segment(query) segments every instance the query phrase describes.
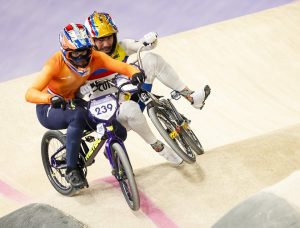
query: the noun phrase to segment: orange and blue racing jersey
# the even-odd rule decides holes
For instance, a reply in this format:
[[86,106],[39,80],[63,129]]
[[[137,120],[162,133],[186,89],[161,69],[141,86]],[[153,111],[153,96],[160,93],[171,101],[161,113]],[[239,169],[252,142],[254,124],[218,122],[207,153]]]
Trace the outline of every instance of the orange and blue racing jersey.
[[104,53],[93,50],[90,64],[87,68],[87,72],[84,77],[70,69],[64,61],[61,52],[59,51],[54,54],[43,67],[37,79],[27,91],[25,97],[28,102],[39,104],[49,104],[51,97],[55,94],[63,97],[66,99],[73,99],[80,86],[86,83],[86,82],[96,71],[100,69],[109,71],[109,72],[122,74],[130,77],[139,71],[138,69],[132,66],[118,60],[113,59]]

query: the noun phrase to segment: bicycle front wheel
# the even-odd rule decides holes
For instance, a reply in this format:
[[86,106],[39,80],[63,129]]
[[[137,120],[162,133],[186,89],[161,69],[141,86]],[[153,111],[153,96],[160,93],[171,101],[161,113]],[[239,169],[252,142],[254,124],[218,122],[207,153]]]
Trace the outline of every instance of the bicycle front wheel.
[[171,120],[171,116],[166,115],[164,112],[157,107],[153,107],[149,108],[148,113],[149,117],[158,131],[168,144],[177,154],[179,156],[186,162],[189,163],[193,163],[196,161],[196,157],[187,141],[187,133],[183,131],[177,131],[177,126],[176,122]]
[[137,211],[140,207],[140,200],[138,191],[131,164],[130,163],[128,156],[119,143],[115,143],[111,145],[112,153],[115,163],[115,170],[114,174],[119,183],[120,186],[127,203],[131,209]]

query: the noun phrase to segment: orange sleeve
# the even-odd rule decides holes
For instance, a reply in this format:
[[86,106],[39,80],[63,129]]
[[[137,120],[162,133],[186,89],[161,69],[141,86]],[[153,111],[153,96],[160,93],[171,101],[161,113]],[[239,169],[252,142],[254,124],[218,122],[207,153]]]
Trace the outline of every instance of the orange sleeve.
[[137,68],[133,66],[112,58],[106,54],[101,52],[101,57],[103,61],[104,66],[107,70],[115,72],[130,77],[134,74],[139,72],[141,71]]
[[28,89],[25,95],[25,98],[27,102],[29,102],[37,104],[48,104],[50,103],[50,99],[52,96],[51,94],[47,93],[46,89],[50,81],[51,81],[55,74],[55,69],[57,69],[57,64],[55,57],[52,57],[45,65],[39,73],[33,84]]

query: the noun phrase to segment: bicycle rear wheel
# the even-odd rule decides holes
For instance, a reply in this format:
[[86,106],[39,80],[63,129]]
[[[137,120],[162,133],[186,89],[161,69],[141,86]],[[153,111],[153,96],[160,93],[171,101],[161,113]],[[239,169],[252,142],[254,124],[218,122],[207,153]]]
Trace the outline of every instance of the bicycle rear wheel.
[[[66,138],[64,134],[59,131],[48,130],[44,135],[42,139],[41,146],[41,154],[44,168],[47,176],[50,182],[55,189],[61,194],[69,196],[73,195],[77,191],[65,180],[66,162],[66,151],[65,144]],[[57,154],[54,156],[52,155]]]
[[120,186],[127,203],[131,209],[137,211],[140,207],[140,200],[138,191],[137,187],[132,168],[127,155],[119,143],[113,143],[111,147],[112,151],[113,159],[114,157],[115,167],[114,174],[119,183]]
[[161,110],[157,107],[153,107],[149,108],[148,113],[149,117],[158,131],[168,144],[185,162],[189,163],[193,163],[196,161],[196,157],[192,150],[191,146],[188,143],[187,139],[188,135],[185,131],[179,131],[177,130],[177,126],[175,121],[172,121],[171,116],[167,115]]
[[186,127],[188,128],[184,128],[184,132],[185,131],[187,136],[186,138],[188,143],[196,154],[199,155],[203,154],[204,152],[204,150],[199,140],[193,131],[190,127]]

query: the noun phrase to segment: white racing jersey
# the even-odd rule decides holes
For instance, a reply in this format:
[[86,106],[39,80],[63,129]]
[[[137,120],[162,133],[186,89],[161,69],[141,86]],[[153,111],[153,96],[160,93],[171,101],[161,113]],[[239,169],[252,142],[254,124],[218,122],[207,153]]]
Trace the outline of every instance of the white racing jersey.
[[104,96],[104,95],[116,93],[118,90],[110,84],[107,80],[109,80],[113,78],[116,74],[117,73],[112,73],[112,74],[99,79],[89,80],[88,81],[88,82],[92,88],[93,92],[93,93],[90,98],[92,98],[92,99],[100,96]]

